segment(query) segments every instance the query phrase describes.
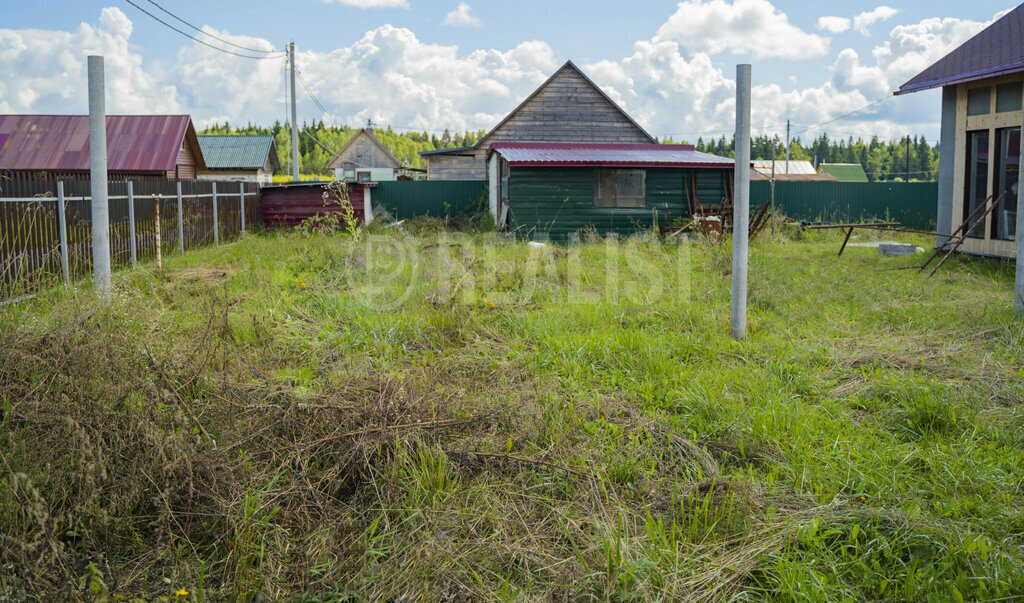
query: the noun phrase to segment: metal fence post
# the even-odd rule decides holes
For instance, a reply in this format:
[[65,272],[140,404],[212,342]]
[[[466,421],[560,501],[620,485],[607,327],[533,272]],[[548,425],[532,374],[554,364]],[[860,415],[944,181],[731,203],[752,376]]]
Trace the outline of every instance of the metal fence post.
[[131,264],[134,269],[137,265],[137,249],[135,221],[133,182],[129,180],[126,182],[127,188],[128,215],[129,225],[129,247]]
[[245,232],[245,190],[244,183],[240,182],[239,185],[240,210],[241,218],[241,238],[244,238]]
[[215,245],[219,245],[219,231],[217,186],[216,181],[211,183],[212,193],[213,228],[214,240]]
[[64,184],[62,181],[57,181],[57,188],[58,214],[59,234],[62,272],[65,284],[69,284],[70,280],[69,275],[69,265],[65,203]]
[[182,255],[184,254],[184,241],[183,218],[182,191],[181,182],[177,180],[176,185],[177,211],[178,225],[179,250]]

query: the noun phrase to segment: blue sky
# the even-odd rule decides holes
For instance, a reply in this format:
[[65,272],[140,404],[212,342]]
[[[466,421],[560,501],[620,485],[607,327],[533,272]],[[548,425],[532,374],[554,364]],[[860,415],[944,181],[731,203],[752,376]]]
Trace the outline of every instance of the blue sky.
[[[728,132],[731,128],[734,65],[739,62],[753,62],[755,83],[754,130],[775,133],[787,118],[804,129],[877,100],[973,34],[1015,3],[990,0],[975,1],[810,3],[791,0],[686,0],[682,2],[542,1],[444,0],[295,0],[286,5],[235,1],[157,0],[162,7],[224,39],[268,50],[296,40],[300,69],[329,116],[305,96],[299,101],[300,119],[330,119],[355,125],[367,121],[419,129],[489,128],[565,60],[572,59],[655,135],[690,139]],[[51,0],[45,4],[17,3],[4,8],[0,41],[0,112],[84,112],[84,56],[97,51],[107,56],[110,104],[115,112],[190,112],[200,124],[218,120],[266,122],[285,116],[282,61],[248,61],[204,48],[152,20],[126,1],[86,2]],[[931,92],[893,100],[827,128],[831,135],[896,137],[907,133],[937,135],[938,96]],[[166,18],[147,0],[134,2]]]

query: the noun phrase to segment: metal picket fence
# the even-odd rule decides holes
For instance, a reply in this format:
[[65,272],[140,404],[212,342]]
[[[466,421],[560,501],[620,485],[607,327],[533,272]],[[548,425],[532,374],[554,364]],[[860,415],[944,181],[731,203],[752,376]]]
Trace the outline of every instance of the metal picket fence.
[[[258,184],[196,180],[171,181],[152,179],[113,181],[109,183],[111,266],[116,269],[154,260],[156,256],[158,214],[161,251],[162,255],[235,239],[244,234],[248,225],[261,223],[260,194]],[[90,274],[92,269],[92,227],[90,203],[90,181],[87,176],[12,178],[0,173],[0,303],[24,297],[59,282],[70,283]]]

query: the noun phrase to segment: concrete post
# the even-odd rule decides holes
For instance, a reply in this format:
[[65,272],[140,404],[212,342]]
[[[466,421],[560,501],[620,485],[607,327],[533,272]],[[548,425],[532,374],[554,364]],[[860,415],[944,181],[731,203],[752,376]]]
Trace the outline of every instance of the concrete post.
[[372,188],[368,186],[364,186],[364,222],[367,227],[373,220],[372,201]]
[[500,179],[500,157],[497,152],[492,152],[488,165],[489,197],[489,209],[496,225],[499,219],[498,211],[500,199],[501,182]]
[[215,246],[219,244],[219,231],[218,208],[217,186],[215,181],[211,183],[212,193],[213,228]]
[[747,291],[749,220],[750,137],[752,68],[749,64],[737,65],[736,131],[733,233],[732,310],[732,337],[737,340],[745,339]]
[[129,180],[126,184],[127,186],[127,196],[129,220],[129,228],[130,260],[133,268],[137,267],[137,246],[135,220],[133,182]]
[[62,273],[65,284],[69,284],[69,265],[66,218],[66,211],[64,185],[63,181],[57,181],[57,200],[58,204],[57,209],[58,216],[59,234]]
[[88,56],[88,66],[89,120],[89,142],[90,152],[92,243],[94,286],[101,297],[109,299],[111,283],[111,272],[109,224],[108,189],[106,130],[104,68],[103,56]]
[[240,212],[241,222],[241,237],[244,238],[245,233],[246,229],[245,216],[245,196],[244,183],[240,182],[239,185]]
[[184,241],[183,218],[182,186],[180,180],[176,184],[177,214],[177,222],[178,232],[179,248],[180,254],[184,255]]
[[291,134],[293,181],[300,182],[300,173],[297,124],[296,95],[295,47],[294,42],[289,42],[290,77],[291,113]]

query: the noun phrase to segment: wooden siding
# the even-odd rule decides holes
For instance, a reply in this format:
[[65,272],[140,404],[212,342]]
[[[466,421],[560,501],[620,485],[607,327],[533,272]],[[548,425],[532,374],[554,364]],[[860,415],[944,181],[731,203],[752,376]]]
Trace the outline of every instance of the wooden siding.
[[179,179],[188,180],[197,178],[197,162],[193,151],[188,143],[185,143],[178,153],[174,172],[168,172],[168,179]]
[[696,173],[700,202],[706,205],[718,204],[724,196],[723,175],[731,176],[731,170],[647,169],[646,185],[646,208],[612,208],[596,207],[594,203],[595,168],[518,168],[512,167],[510,183],[510,227],[518,236],[535,239],[567,240],[587,227],[593,227],[602,235],[613,233],[628,235],[651,227],[656,219],[658,224],[687,217],[689,213],[685,190],[689,185],[692,174]]
[[[266,187],[262,188],[263,223],[268,227],[295,227],[307,218],[339,211],[338,206],[326,206],[323,199],[323,183]],[[364,204],[364,186],[349,184],[350,200],[354,210],[355,218],[362,223],[365,217]]]
[[331,169],[356,170],[374,168],[386,168],[397,169],[404,166],[367,130],[361,130],[326,166]]
[[475,149],[456,155],[428,155],[429,178],[436,180],[478,180],[487,178],[487,160],[491,146],[494,142],[563,142],[586,143],[652,143],[651,139],[615,105],[573,68],[566,67],[491,133]]

